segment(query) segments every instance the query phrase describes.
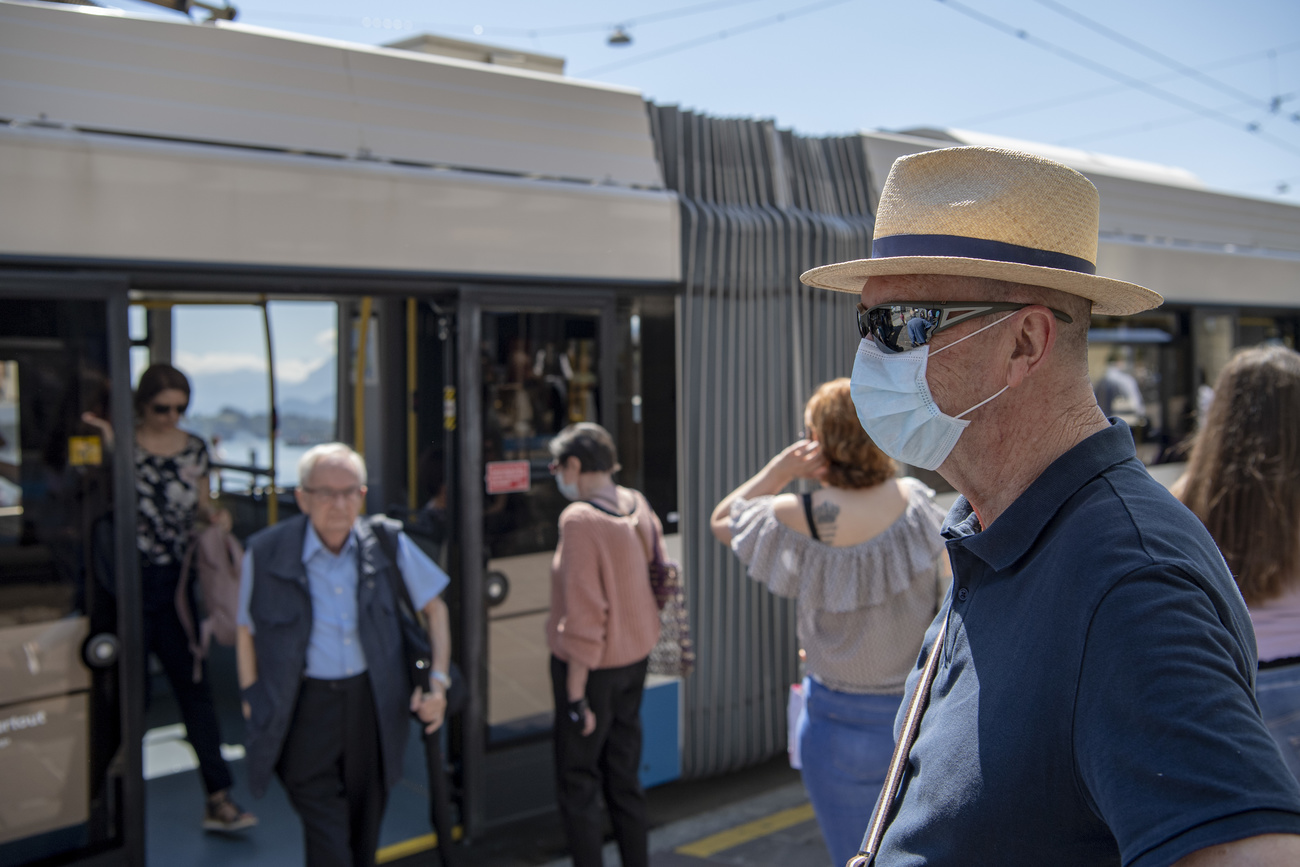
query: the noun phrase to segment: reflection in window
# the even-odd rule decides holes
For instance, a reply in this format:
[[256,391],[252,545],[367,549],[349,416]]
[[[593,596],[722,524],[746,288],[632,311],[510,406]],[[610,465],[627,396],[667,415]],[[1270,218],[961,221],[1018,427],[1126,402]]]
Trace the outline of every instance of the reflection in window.
[[[595,314],[555,312],[543,313],[484,313],[480,359],[483,381],[484,460],[489,463],[483,521],[488,573],[508,581],[508,595],[490,610],[488,644],[489,674],[488,717],[490,742],[500,742],[546,730],[551,724],[552,705],[544,624],[549,604],[549,567],[558,538],[558,517],[568,502],[560,495],[548,470],[550,440],[568,424],[585,421],[604,423],[600,401],[598,320]],[[516,462],[499,466],[501,490],[493,489],[493,462]]]
[[597,319],[592,315],[552,313],[485,314],[481,357],[484,387],[484,461],[528,461],[529,486],[524,490],[508,493],[487,492],[484,534],[493,558],[553,550],[557,540],[557,519],[565,504],[552,482],[548,469],[550,440],[568,424],[584,421],[600,422],[597,333]]

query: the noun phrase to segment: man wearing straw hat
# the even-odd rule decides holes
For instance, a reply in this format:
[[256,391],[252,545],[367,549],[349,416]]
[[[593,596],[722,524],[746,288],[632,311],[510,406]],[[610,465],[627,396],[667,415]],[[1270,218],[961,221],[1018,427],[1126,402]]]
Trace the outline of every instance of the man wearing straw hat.
[[[1145,472],[1124,422],[1102,415],[1086,371],[1089,315],[1127,315],[1157,307],[1163,299],[1147,288],[1095,275],[1099,198],[1093,185],[1074,170],[1036,155],[964,146],[907,156],[895,162],[881,194],[871,259],[823,266],[802,275],[806,284],[861,295],[857,318],[862,338],[851,381],[862,425],[883,450],[899,461],[939,472],[961,493],[943,528],[955,574],[948,603],[929,630],[899,718],[894,766],[871,822],[857,864],[1084,865],[1300,865],[1300,791],[1274,746],[1254,701],[1256,648],[1247,610],[1214,544],[1202,525]],[[920,317],[930,328],[905,327]]]

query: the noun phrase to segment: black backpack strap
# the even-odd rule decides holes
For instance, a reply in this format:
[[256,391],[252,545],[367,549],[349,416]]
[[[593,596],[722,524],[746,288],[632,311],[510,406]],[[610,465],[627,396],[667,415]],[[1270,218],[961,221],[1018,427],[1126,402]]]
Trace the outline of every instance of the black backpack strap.
[[813,516],[812,501],[812,495],[809,491],[800,495],[804,512],[809,528],[811,537],[815,540],[820,541],[820,539]]
[[399,566],[398,555],[398,541],[401,530],[400,522],[381,516],[374,516],[368,519],[369,528],[374,534],[378,543],[392,566],[390,581],[395,598],[399,605],[403,605],[419,623],[419,618]]

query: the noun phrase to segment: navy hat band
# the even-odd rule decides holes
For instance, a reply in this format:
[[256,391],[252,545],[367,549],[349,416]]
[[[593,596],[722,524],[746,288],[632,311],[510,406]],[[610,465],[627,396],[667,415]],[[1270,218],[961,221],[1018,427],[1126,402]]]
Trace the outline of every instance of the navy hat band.
[[1091,275],[1096,275],[1096,265],[1085,259],[1064,253],[1027,247],[993,240],[941,234],[901,234],[876,238],[873,242],[871,259],[879,259],[901,257],[956,257],[996,261],[1065,270]]

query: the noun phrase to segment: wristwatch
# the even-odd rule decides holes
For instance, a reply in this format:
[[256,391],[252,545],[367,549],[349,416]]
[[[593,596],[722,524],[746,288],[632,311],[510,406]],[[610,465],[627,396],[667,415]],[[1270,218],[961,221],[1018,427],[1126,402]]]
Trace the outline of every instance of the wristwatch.
[[445,691],[451,687],[451,679],[448,673],[443,671],[435,670],[430,673],[430,680],[442,685]]
[[579,725],[583,724],[586,711],[589,711],[589,703],[587,698],[584,696],[577,700],[570,701],[568,705],[568,716],[572,722]]

